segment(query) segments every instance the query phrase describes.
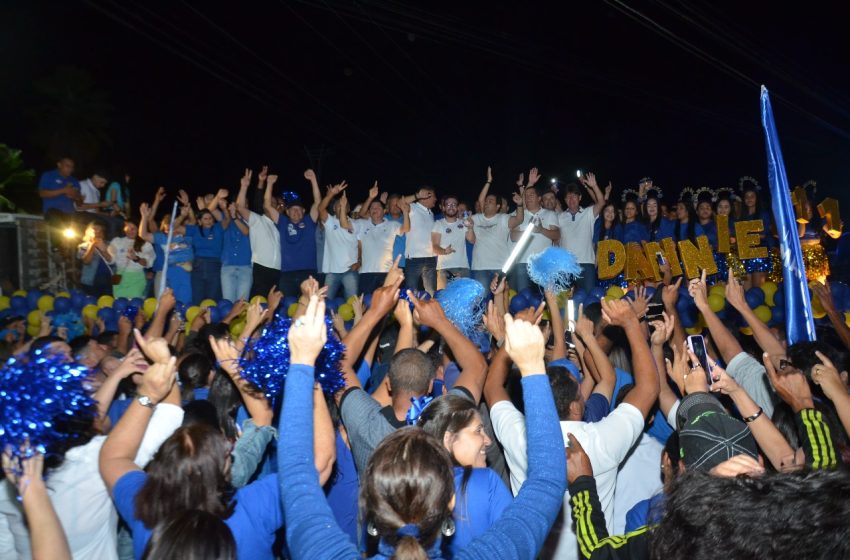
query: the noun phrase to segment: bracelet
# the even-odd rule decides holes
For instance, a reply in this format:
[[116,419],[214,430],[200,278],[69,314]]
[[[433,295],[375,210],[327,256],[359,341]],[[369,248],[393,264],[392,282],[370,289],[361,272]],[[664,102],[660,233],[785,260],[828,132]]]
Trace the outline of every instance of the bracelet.
[[763,408],[761,407],[760,406],[758,411],[752,415],[743,419],[745,423],[751,423],[758,419],[763,413]]

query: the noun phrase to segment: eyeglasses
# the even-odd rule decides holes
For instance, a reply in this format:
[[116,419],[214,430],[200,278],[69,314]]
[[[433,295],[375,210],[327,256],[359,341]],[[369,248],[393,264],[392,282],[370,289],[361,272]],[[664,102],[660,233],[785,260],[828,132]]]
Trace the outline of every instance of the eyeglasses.
[[448,208],[451,207],[456,207],[459,205],[456,203],[445,203],[444,206]]

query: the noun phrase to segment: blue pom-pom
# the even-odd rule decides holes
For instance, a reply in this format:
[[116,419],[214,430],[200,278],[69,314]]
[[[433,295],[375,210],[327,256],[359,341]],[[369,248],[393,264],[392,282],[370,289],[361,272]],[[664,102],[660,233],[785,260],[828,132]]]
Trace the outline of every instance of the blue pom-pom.
[[63,296],[59,296],[54,299],[54,311],[61,314],[66,313],[72,308],[71,299]]
[[543,251],[530,257],[527,264],[529,278],[535,283],[541,286],[548,291],[556,294],[569,288],[573,282],[581,273],[581,268],[574,254],[559,247],[549,247]]
[[509,310],[511,314],[516,314],[525,309],[529,307],[529,303],[527,298],[524,295],[517,293],[511,300],[509,304]]
[[441,306],[446,316],[465,337],[472,338],[476,331],[480,328],[485,305],[486,291],[482,284],[470,278],[458,278],[448,283],[446,287],[435,295],[435,299]]
[[[290,350],[288,340],[288,332],[293,320],[277,315],[263,330],[259,338],[250,340],[240,359],[243,378],[255,385],[270,399],[280,395],[284,386],[290,363]],[[327,342],[317,358],[314,371],[316,381],[320,383],[325,393],[332,394],[342,389],[345,385],[339,365],[345,351],[345,346],[334,333],[330,319],[326,317]]]
[[64,356],[38,351],[32,357],[12,357],[0,368],[0,448],[6,448],[16,455],[21,455],[22,446],[29,441],[29,450],[49,455],[53,445],[70,436],[56,427],[65,420],[86,415],[93,415],[95,403],[83,385],[89,370],[82,365],[67,362]]

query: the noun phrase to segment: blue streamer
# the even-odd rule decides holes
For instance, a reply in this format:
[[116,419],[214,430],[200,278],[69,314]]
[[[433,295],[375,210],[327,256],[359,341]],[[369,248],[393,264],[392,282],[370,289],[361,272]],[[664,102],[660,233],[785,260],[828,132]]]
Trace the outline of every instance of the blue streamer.
[[[264,328],[259,338],[249,341],[240,359],[242,370],[242,377],[263,391],[267,398],[271,399],[281,394],[283,389],[290,362],[290,349],[288,339],[288,333],[293,320],[277,315],[272,322]],[[324,347],[317,358],[314,370],[315,378],[325,393],[333,394],[342,389],[345,385],[340,369],[340,363],[345,351],[345,346],[334,333],[330,319],[326,316],[325,320],[328,336]]]
[[434,397],[429,395],[425,395],[420,397],[411,397],[411,406],[408,410],[405,421],[407,425],[415,425],[424,409],[434,400]]
[[[64,418],[68,419],[89,414],[93,419],[95,402],[83,384],[89,372],[85,366],[67,361],[64,356],[36,350],[32,357],[10,357],[0,369],[0,449],[8,448],[14,455],[20,456],[24,453],[30,455],[34,452],[48,455],[53,445],[71,436],[57,428]],[[21,451],[26,442],[30,442],[28,448]]]
[[435,298],[443,309],[446,316],[465,337],[472,338],[481,325],[485,306],[485,300],[487,293],[483,285],[478,281],[468,278],[458,278],[448,283],[446,287],[435,294]]
[[577,277],[581,275],[581,269],[574,254],[559,247],[549,247],[540,253],[530,256],[527,265],[529,278],[535,283],[541,286],[548,291],[557,294],[569,288]]

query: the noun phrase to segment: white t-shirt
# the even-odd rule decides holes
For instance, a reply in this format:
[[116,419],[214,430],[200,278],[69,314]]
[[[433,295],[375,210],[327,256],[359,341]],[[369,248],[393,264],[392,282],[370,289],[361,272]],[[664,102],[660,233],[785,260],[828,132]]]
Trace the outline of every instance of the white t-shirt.
[[472,216],[475,241],[472,260],[472,270],[496,270],[501,269],[512,248],[509,242],[510,232],[508,224],[510,216],[506,214],[498,213],[488,219],[482,212]]
[[361,273],[384,273],[389,271],[393,262],[393,249],[396,238],[401,227],[400,223],[384,219],[381,223],[374,224],[371,219],[358,219],[354,223],[356,237],[361,242]]
[[408,258],[426,258],[434,256],[431,240],[431,233],[434,223],[434,219],[432,211],[417,202],[413,202],[410,206],[409,219],[410,217],[410,230],[406,235],[406,241],[405,256]]
[[252,252],[252,262],[268,268],[281,270],[281,249],[280,234],[277,226],[268,216],[250,212],[248,221],[249,229],[249,240]]
[[344,228],[336,216],[329,215],[323,224],[325,235],[322,269],[323,273],[343,273],[348,271],[352,265],[357,262],[357,240],[354,233]]
[[593,215],[593,206],[580,209],[574,216],[569,211],[565,211],[558,215],[558,224],[560,228],[560,247],[575,254],[579,264],[592,264],[596,262],[593,244],[593,237],[595,221],[597,217]]
[[[144,271],[145,267],[138,263],[128,258],[128,250],[134,246],[136,240],[125,237],[115,237],[109,242],[108,251],[113,260],[113,265],[116,270],[120,272],[125,270],[133,272]],[[154,249],[151,243],[145,242],[140,250],[135,254],[146,262],[148,267],[152,266],[155,258],[155,254]]]
[[[80,191],[83,198],[83,203],[88,204],[92,204],[100,202],[100,191],[95,187],[90,179],[86,179],[79,182],[80,186]],[[96,213],[99,211],[98,209],[86,209],[85,212]]]
[[453,222],[449,222],[444,218],[434,222],[431,232],[439,234],[440,238],[439,246],[445,249],[451,247],[455,250],[451,254],[445,255],[438,255],[437,266],[437,270],[457,268],[469,268],[469,266],[466,250],[465,238],[467,229],[462,219],[457,219]]
[[639,502],[650,498],[661,491],[663,487],[660,470],[662,452],[664,447],[655,438],[644,432],[640,437],[637,445],[624,462],[618,473],[614,499],[614,530],[612,534],[621,535],[625,533],[626,515],[630,509]]
[[[108,491],[99,471],[99,453],[107,436],[97,436],[88,443],[71,449],[66,453],[64,462],[59,468],[51,472],[47,481],[48,492],[53,506],[67,537],[72,557],[76,560],[117,560],[117,528],[118,516]],[[154,412],[134,461],[138,466],[143,467],[149,462],[162,443],[181,425],[183,418],[183,408],[168,404],[158,404]],[[10,484],[5,479],[2,483],[5,487],[0,494],[15,493]],[[1,558],[15,558],[4,554]]]
[[[601,505],[604,511],[609,534],[613,534],[614,499],[618,467],[641,434],[644,426],[644,417],[637,408],[627,403],[622,403],[610,414],[599,422],[591,423],[572,421],[560,421],[564,441],[568,441],[567,434],[572,433],[582,446],[590,459]],[[512,491],[516,496],[527,477],[528,468],[525,417],[510,401],[499,401],[490,410],[491,420],[495,434],[503,446],[510,473]],[[563,526],[560,532],[560,539],[554,559],[578,559],[577,539],[573,531],[569,493],[565,492]]]
[[[548,229],[558,226],[558,219],[556,213],[541,207],[535,214],[526,209],[524,211],[524,216],[523,223],[516,228],[520,231],[525,231],[532,219],[539,218],[541,226]],[[532,233],[529,241],[525,249],[516,261],[520,263],[527,263],[530,256],[537,254],[554,245],[551,240],[541,233]],[[510,215],[516,215],[515,212]]]

